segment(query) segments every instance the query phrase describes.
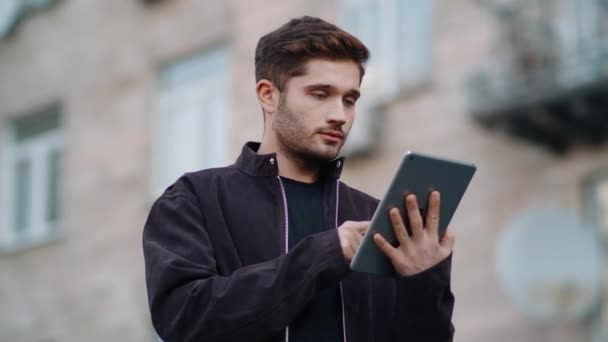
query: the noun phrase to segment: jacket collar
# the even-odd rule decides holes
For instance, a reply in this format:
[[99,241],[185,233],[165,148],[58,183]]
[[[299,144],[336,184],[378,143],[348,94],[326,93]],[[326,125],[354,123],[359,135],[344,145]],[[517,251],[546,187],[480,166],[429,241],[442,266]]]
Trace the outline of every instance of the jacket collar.
[[[236,167],[246,173],[253,176],[278,176],[278,167],[276,159],[276,153],[266,154],[258,154],[257,152],[261,144],[258,142],[248,142],[243,146],[241,154],[235,162]],[[321,177],[328,177],[331,179],[339,179],[344,163],[344,157],[323,163],[320,173]]]

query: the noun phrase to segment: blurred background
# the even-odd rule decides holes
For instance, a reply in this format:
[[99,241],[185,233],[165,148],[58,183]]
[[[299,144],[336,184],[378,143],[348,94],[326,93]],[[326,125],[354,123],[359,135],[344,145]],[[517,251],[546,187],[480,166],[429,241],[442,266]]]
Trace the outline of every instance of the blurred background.
[[608,115],[608,0],[302,0],[228,1],[192,0],[0,0],[0,340],[41,342],[78,341],[157,341],[147,307],[141,241],[142,228],[151,204],[166,187],[185,171],[232,163],[244,142],[262,138],[262,115],[254,94],[254,51],[258,38],[294,17],[313,14],[335,23],[361,38],[371,49],[372,56],[362,87],[363,97],[358,106],[356,123],[344,153],[347,157],[343,181],[381,198],[404,152],[408,149],[475,163],[479,168],[451,223],[457,234],[453,268],[455,341],[564,341],[599,342],[608,340],[608,281],[605,263],[608,243]]

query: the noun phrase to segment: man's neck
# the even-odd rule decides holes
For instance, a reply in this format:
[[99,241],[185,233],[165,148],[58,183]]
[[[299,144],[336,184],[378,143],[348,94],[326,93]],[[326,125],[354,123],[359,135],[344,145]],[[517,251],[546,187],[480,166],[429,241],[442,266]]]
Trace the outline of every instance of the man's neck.
[[306,183],[314,183],[318,178],[320,168],[318,164],[313,165],[302,160],[293,157],[285,153],[277,152],[277,158],[279,169],[279,175],[287,178]]
[[310,162],[294,156],[276,147],[270,146],[272,144],[265,144],[263,140],[257,153],[260,154],[265,154],[276,153],[279,175],[283,177],[299,181],[301,182],[312,183],[317,180],[319,175],[320,165],[317,163]]

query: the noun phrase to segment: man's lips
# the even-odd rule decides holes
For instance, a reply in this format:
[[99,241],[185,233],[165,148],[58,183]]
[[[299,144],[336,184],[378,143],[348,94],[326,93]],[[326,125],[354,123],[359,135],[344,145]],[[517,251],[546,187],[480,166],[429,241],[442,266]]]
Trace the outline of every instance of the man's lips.
[[330,138],[342,140],[343,138],[343,133],[338,131],[332,130],[322,130],[324,131],[320,131],[319,133],[325,136]]

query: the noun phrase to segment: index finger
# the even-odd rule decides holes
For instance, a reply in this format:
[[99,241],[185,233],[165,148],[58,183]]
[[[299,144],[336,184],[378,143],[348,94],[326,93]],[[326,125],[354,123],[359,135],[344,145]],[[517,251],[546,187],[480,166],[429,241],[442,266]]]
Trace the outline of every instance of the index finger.
[[392,260],[393,259],[397,249],[390,244],[381,234],[377,233],[375,233],[373,237],[374,242],[379,249],[388,257]]
[[365,233],[370,223],[370,221],[359,221],[358,223],[357,221],[354,227],[355,231],[361,234]]
[[438,236],[439,219],[440,207],[440,192],[435,190],[431,192],[428,202],[428,208],[426,220],[426,227],[431,235]]

